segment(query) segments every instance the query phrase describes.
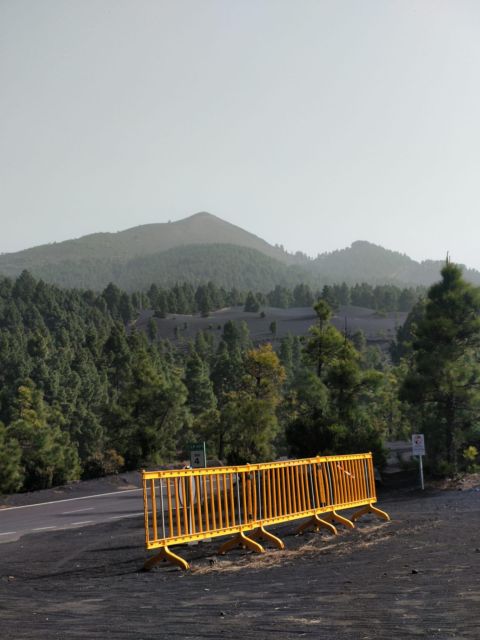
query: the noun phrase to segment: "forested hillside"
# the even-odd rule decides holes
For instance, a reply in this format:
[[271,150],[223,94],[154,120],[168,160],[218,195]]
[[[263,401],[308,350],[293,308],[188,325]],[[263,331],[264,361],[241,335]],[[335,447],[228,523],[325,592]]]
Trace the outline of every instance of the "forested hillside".
[[60,286],[88,288],[101,291],[110,281],[129,292],[144,289],[154,282],[166,287],[172,286],[179,281],[187,281],[193,285],[210,280],[225,288],[253,289],[266,292],[277,284],[291,286],[303,282],[314,284],[315,278],[303,268],[295,266],[289,266],[254,249],[233,245],[212,244],[208,245],[191,245],[179,247],[162,252],[135,258],[125,262],[111,259],[96,258],[79,262],[68,260],[58,263],[47,263],[34,268],[35,276]]
[[[188,441],[206,440],[210,455],[231,463],[256,462],[282,455],[300,456],[373,450],[377,466],[383,465],[383,440],[402,437],[419,424],[432,440],[432,469],[453,471],[468,463],[473,469],[480,439],[479,423],[480,411],[478,349],[480,345],[480,292],[462,279],[459,268],[447,263],[442,272],[442,281],[414,306],[404,328],[400,327],[393,352],[395,365],[377,347],[368,345],[362,332],[339,331],[332,323],[332,309],[343,297],[368,296],[381,308],[414,304],[416,291],[384,287],[336,285],[314,293],[305,283],[292,289],[277,287],[267,294],[223,289],[210,282],[194,288],[189,282],[166,290],[154,284],[145,292],[129,294],[110,283],[102,293],[62,289],[37,280],[25,271],[15,280],[0,278],[0,492],[10,492],[48,487],[72,480],[174,461],[184,456]],[[167,313],[195,313],[207,316],[216,308],[242,301],[248,313],[261,315],[264,302],[284,306],[313,304],[314,313],[309,333],[275,338],[276,329],[271,322],[270,331],[275,348],[269,342],[253,343],[246,323],[241,320],[202,330],[176,347],[169,339],[159,339],[157,327]],[[136,319],[149,307],[155,316],[138,332]]]
[[[47,487],[71,480],[175,460],[190,439],[206,439],[211,454],[232,462],[263,460],[300,447],[296,437],[300,416],[317,409],[325,418],[323,451],[334,451],[337,447],[374,449],[381,458],[381,435],[393,425],[382,418],[381,402],[369,398],[368,404],[379,416],[372,422],[366,420],[367,388],[383,388],[382,395],[391,391],[380,373],[368,373],[368,355],[364,358],[328,323],[328,340],[333,340],[331,353],[344,353],[346,365],[353,370],[357,384],[362,379],[366,384],[340,401],[336,396],[337,381],[317,377],[318,364],[314,344],[322,338],[323,328],[303,345],[298,336],[288,336],[278,343],[278,355],[269,344],[254,347],[245,323],[225,322],[218,342],[209,331],[200,331],[187,349],[176,350],[168,340],[159,340],[148,331],[138,333],[132,325],[141,309],[153,301],[159,306],[164,292],[167,305],[191,302],[198,313],[206,295],[213,306],[224,304],[223,295],[232,296],[211,284],[192,289],[188,285],[165,292],[152,286],[148,294],[129,295],[110,284],[100,295],[89,291],[65,290],[41,282],[25,272],[15,280],[0,279],[0,491]],[[348,410],[358,423],[353,431],[328,435],[338,413]],[[305,286],[291,293],[293,299],[312,295]],[[324,374],[333,375],[336,360],[325,361]],[[319,445],[314,436],[312,442],[305,438],[305,452]],[[358,348],[366,349],[359,336]],[[382,363],[374,358],[375,367]]]
[[[418,262],[399,252],[388,250],[380,246],[364,241],[357,241],[347,248],[320,255],[308,265],[312,272],[325,278],[325,282],[340,282],[344,281],[350,284],[358,282],[367,282],[371,284],[383,284],[387,283],[412,286],[429,286],[435,282],[444,263],[440,261],[427,260]],[[475,284],[480,284],[480,272],[472,269],[463,268],[465,278]]]

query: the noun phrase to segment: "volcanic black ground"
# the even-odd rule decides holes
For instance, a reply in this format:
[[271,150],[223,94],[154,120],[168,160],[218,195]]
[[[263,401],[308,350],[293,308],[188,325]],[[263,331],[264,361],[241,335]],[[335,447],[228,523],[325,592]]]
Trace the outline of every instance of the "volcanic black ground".
[[[263,309],[263,313],[244,312],[242,307],[230,307],[212,313],[207,317],[202,317],[198,314],[194,315],[169,314],[163,319],[155,318],[158,337],[171,340],[175,344],[194,339],[198,331],[203,330],[211,333],[218,342],[225,323],[229,321],[238,322],[246,322],[252,339],[255,343],[269,341],[274,343],[289,334],[296,336],[307,336],[309,328],[316,323],[316,316],[312,307],[281,309],[270,307]],[[407,315],[403,312],[395,312],[380,314],[371,309],[352,306],[343,306],[336,310],[331,322],[341,331],[346,331],[350,335],[361,329],[368,341],[388,349],[388,344],[395,336],[397,327],[403,325]],[[148,322],[153,316],[153,310],[144,310],[135,324],[137,329],[146,331]],[[276,322],[276,331],[273,337],[270,327],[272,322]]]
[[391,524],[367,517],[353,531],[341,530],[337,537],[316,533],[294,536],[294,525],[282,526],[276,530],[286,543],[287,551],[269,550],[262,556],[239,550],[220,558],[214,555],[219,541],[175,548],[191,562],[192,570],[186,574],[164,563],[148,574],[140,570],[147,555],[143,549],[143,526],[142,517],[66,531],[54,531],[25,536],[18,541],[0,545],[0,638],[113,638],[117,639],[183,638],[291,639],[295,638],[358,639],[389,638],[476,639],[480,637],[480,491],[478,485],[462,491],[418,490],[407,489],[382,492],[378,504],[392,515]]

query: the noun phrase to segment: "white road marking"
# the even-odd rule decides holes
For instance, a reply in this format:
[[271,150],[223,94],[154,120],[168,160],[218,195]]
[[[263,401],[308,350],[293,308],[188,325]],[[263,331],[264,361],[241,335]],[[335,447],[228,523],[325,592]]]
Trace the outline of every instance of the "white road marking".
[[59,503],[72,501],[83,500],[93,498],[97,498],[105,496],[115,495],[142,491],[142,487],[137,489],[121,490],[105,493],[92,495],[73,498],[67,499],[56,500],[47,502],[38,503],[30,505],[26,505],[3,508],[0,508],[0,514],[6,511],[17,509],[22,509],[47,505]]
[[3,536],[16,534],[16,532],[14,531],[10,531],[12,532],[8,532],[0,533],[0,536]]
[[144,514],[143,512],[139,512],[130,514],[123,515],[110,517],[109,520],[114,520],[127,518],[134,517],[141,515],[145,515]]
[[51,529],[55,529],[55,526],[44,526],[46,527],[42,527],[34,528],[33,531],[38,531]]
[[75,510],[64,512],[61,513],[61,515],[68,515],[76,513],[86,512],[89,511],[94,510],[94,507],[90,507],[92,508],[88,508]]
[[93,523],[93,521],[78,521],[80,522],[75,522],[71,523],[72,526],[77,525],[81,525]]

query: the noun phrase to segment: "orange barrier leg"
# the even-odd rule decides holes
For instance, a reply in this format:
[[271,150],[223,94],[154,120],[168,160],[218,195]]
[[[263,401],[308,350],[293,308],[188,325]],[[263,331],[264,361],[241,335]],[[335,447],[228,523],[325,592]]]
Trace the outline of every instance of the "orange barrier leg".
[[242,531],[232,538],[221,545],[218,551],[218,555],[223,555],[228,551],[239,546],[243,548],[247,548],[258,553],[262,553],[266,550],[259,544],[253,540],[248,538]]
[[188,563],[184,559],[170,551],[166,545],[165,547],[161,548],[158,554],[147,560],[144,564],[143,571],[149,571],[156,565],[163,560],[175,565],[179,566],[182,570],[187,570],[190,568]]
[[350,518],[354,521],[366,514],[371,513],[387,521],[391,520],[390,516],[385,512],[370,504],[362,508],[354,513]]
[[333,511],[322,515],[323,519],[331,523],[335,522],[343,525],[350,529],[354,529],[355,527],[354,523],[350,520],[340,515],[334,510]]
[[296,533],[299,534],[304,532],[307,528],[313,527],[317,531],[322,527],[328,530],[334,535],[338,534],[337,530],[335,526],[329,522],[320,518],[316,514],[305,523],[304,523],[297,528]]
[[251,532],[250,536],[253,540],[258,538],[270,541],[273,544],[282,550],[286,547],[283,542],[280,538],[265,530],[263,526],[261,526],[252,532]]

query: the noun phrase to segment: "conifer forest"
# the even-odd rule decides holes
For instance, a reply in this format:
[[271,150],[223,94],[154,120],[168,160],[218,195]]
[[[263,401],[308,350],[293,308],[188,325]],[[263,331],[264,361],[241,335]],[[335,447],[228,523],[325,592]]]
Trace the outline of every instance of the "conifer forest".
[[[186,458],[189,442],[206,441],[210,459],[232,464],[270,460],[280,457],[372,451],[379,469],[385,463],[385,441],[408,438],[412,430],[426,433],[430,443],[432,472],[446,473],[472,463],[467,453],[479,445],[480,385],[480,293],[463,279],[460,267],[446,262],[438,282],[429,289],[401,289],[393,285],[329,285],[316,292],[306,283],[291,288],[277,286],[268,293],[223,288],[209,282],[195,286],[184,282],[167,289],[153,284],[148,290],[127,293],[111,283],[101,292],[61,288],[37,279],[26,271],[16,278],[0,278],[0,493],[38,489],[138,468],[174,463]],[[244,322],[227,321],[215,330],[200,330],[192,340],[159,338],[157,325],[171,313],[207,316],[214,310],[241,304],[246,311],[261,314],[264,307],[314,307],[316,317],[307,335],[288,335],[277,339],[275,322],[270,323],[271,340],[255,341]],[[330,322],[339,304],[355,304],[380,311],[409,311],[388,352],[368,343],[361,332],[340,331]],[[136,322],[143,309],[154,311],[145,331],[137,329]]]

